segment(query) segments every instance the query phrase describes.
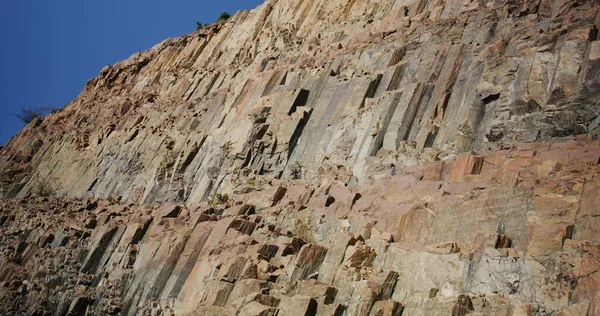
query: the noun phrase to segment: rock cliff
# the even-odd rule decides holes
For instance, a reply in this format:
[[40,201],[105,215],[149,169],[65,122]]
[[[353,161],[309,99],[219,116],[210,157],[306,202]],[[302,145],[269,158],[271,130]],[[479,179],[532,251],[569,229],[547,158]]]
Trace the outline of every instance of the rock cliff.
[[600,315],[599,197],[600,129],[600,2],[596,0],[364,0],[268,0],[265,4],[182,37],[169,40],[102,70],[73,102],[44,118],[36,119],[0,149],[0,310],[6,314],[45,315],[436,315]]

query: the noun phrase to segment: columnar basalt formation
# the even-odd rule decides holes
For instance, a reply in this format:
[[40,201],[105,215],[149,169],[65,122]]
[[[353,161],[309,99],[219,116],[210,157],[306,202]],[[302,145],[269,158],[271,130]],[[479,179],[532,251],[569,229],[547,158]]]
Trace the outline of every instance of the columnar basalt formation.
[[30,193],[39,178],[52,178],[61,194],[73,197],[118,197],[133,202],[199,201],[220,190],[227,190],[232,180],[252,174],[289,178],[290,165],[297,162],[303,166],[304,178],[317,179],[323,169],[337,169],[341,180],[354,185],[378,176],[392,174],[405,166],[444,155],[468,151],[495,149],[508,144],[548,140],[558,137],[597,131],[600,107],[598,103],[600,48],[597,40],[598,1],[347,1],[268,1],[253,11],[237,13],[233,18],[184,37],[167,40],[148,51],[103,69],[98,77],[89,81],[81,95],[61,110],[27,127],[3,149],[0,161],[5,182],[2,188],[4,197],[23,197]]
[[467,315],[600,315],[598,188],[600,117],[600,3],[596,0],[363,0],[268,0],[263,5],[179,38],[171,39],[115,65],[104,67],[73,102],[44,118],[34,120],[0,150],[0,311],[6,314],[120,315]]
[[0,311],[5,314],[108,315],[364,315],[596,315],[600,313],[599,199],[600,142],[571,140],[561,143],[524,145],[507,150],[465,154],[412,168],[394,177],[383,177],[367,185],[350,188],[337,180],[322,186],[301,181],[259,180],[253,184],[239,184],[234,190],[234,197],[223,203],[192,205],[167,204],[142,206],[90,199],[30,198],[1,202]]

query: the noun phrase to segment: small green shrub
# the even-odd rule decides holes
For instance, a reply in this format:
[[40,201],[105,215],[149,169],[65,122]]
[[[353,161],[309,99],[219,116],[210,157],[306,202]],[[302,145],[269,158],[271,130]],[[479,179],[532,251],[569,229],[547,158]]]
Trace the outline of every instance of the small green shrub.
[[210,204],[213,206],[225,205],[226,204],[231,201],[231,200],[230,196],[226,193],[222,194],[223,193],[216,193],[213,198],[209,200],[209,204]]
[[231,16],[228,12],[222,12],[219,17],[217,21],[225,21],[232,17]]
[[196,31],[200,30],[200,29],[204,28],[203,24],[200,22],[196,21]]
[[123,202],[121,202],[121,197],[117,197],[109,196],[107,200],[109,201],[110,205],[119,205]]

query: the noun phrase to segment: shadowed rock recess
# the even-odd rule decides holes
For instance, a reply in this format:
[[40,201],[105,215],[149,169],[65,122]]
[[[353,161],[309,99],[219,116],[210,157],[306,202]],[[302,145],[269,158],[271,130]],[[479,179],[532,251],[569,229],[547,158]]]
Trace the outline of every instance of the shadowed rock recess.
[[169,39],[122,62],[103,68],[74,101],[44,118],[34,120],[0,149],[0,311],[4,315],[330,315],[343,316],[456,315],[600,315],[600,40],[600,0],[268,0],[263,5],[179,38]]

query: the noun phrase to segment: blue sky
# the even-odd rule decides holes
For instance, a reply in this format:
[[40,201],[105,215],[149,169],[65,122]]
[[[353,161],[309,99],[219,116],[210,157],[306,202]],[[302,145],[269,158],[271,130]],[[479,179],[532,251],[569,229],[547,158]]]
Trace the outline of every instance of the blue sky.
[[224,0],[218,1],[194,0],[24,0],[2,0],[0,4],[0,28],[2,44],[0,48],[0,144],[4,144],[24,125],[10,113],[18,113],[21,108],[35,107],[62,107],[76,97],[82,90],[87,80],[97,76],[103,66],[125,59],[137,51],[147,49],[167,38],[181,35],[194,31],[197,20],[203,23],[213,23],[221,12],[228,11],[232,14],[241,9],[253,9],[264,0]]

